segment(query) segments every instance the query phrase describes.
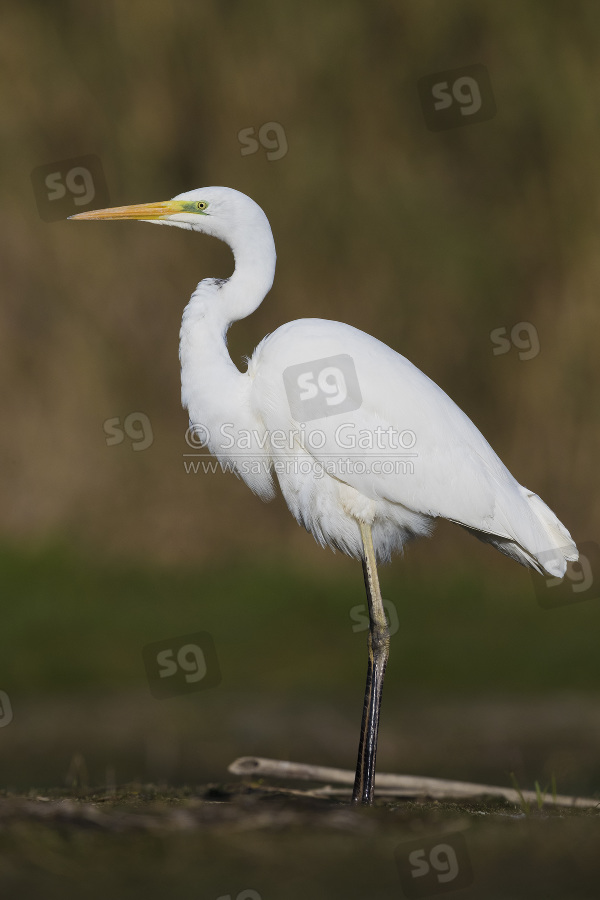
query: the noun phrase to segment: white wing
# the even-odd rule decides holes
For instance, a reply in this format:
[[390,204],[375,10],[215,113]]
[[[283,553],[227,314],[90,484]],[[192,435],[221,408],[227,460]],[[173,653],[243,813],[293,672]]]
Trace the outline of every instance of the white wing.
[[[326,320],[308,319],[288,323],[266,338],[256,350],[247,371],[253,382],[250,397],[256,415],[264,422],[268,433],[302,431],[304,448],[327,469],[346,458],[363,463],[337,470],[334,476],[371,500],[389,502],[429,517],[441,517],[457,522],[526,564],[556,574],[564,574],[565,559],[577,559],[577,552],[569,533],[538,496],[519,485],[472,422],[440,388],[409,361],[378,340],[346,324]],[[330,360],[332,373],[340,367],[347,381],[352,381],[354,369],[358,392],[340,407],[327,406],[327,397],[318,391],[318,375]],[[291,367],[292,385],[305,366],[304,395],[316,393],[317,407],[313,407],[308,421],[304,422],[297,408],[302,402],[290,396],[290,380],[285,383]],[[383,435],[389,435],[370,448],[349,446],[362,435]],[[325,375],[325,387],[333,390],[336,382]],[[290,450],[273,448],[274,457]],[[310,440],[317,430],[320,438]]]

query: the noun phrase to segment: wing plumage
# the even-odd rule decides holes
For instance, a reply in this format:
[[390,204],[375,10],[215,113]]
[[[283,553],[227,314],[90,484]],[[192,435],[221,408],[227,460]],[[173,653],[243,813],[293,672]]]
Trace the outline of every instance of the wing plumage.
[[[504,553],[541,572],[563,576],[567,560],[577,559],[577,550],[567,530],[542,500],[517,482],[470,419],[429,377],[382,342],[344,323],[314,319],[292,321],[269,336],[258,346],[247,370],[252,382],[250,397],[253,409],[269,433],[298,434],[297,440],[271,450],[281,488],[293,513],[322,541],[352,552],[354,540],[336,531],[352,530],[331,508],[336,483],[341,503],[351,490],[372,503],[374,540],[380,532],[379,555],[385,557],[412,535],[429,531],[433,519],[440,517],[456,522]],[[358,387],[353,408],[316,407],[307,421],[301,421],[283,373],[309,372],[300,384],[315,393],[315,374],[330,360],[348,369],[341,376],[355,377]],[[399,530],[399,540],[388,538],[386,524]],[[306,474],[293,470],[293,462],[306,461]],[[381,436],[375,447],[369,436]],[[326,476],[335,483],[324,489]]]

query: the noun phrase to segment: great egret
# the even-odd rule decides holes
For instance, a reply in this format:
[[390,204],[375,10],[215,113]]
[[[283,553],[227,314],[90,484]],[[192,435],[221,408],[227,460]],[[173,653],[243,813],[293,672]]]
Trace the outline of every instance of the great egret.
[[381,694],[389,648],[389,634],[381,597],[375,561],[386,560],[410,538],[429,533],[436,517],[450,519],[524,565],[556,577],[564,576],[567,561],[579,556],[571,535],[541,499],[516,481],[471,421],[433,381],[387,345],[347,324],[322,319],[298,319],[279,328],[260,343],[242,374],[233,363],[227,350],[226,333],[232,323],[254,313],[273,284],[276,256],[271,228],[263,210],[250,197],[227,187],[208,187],[180,194],[170,201],[83,212],[71,219],[135,219],[181,227],[215,236],[229,245],[235,258],[235,272],[227,279],[204,279],[198,285],[184,311],[180,335],[182,403],[210,451],[265,501],[274,495],[273,471],[292,515],[321,542],[362,560],[370,617],[367,678],[353,801],[372,803]]

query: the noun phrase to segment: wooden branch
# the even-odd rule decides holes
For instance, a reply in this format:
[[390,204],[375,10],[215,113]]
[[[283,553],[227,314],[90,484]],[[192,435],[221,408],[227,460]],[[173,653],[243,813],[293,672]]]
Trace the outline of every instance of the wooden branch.
[[[497,796],[517,805],[525,803],[538,804],[538,794],[534,791],[495,786],[426,777],[380,773],[376,775],[375,786],[378,795],[413,797],[429,797],[435,799],[464,799],[485,796]],[[310,791],[315,795],[349,794],[346,788],[331,787],[331,785],[354,785],[354,771],[255,757],[240,757],[230,764],[227,771],[241,776],[266,777],[325,782],[327,787]],[[600,800],[562,795],[543,794],[541,798],[543,804],[565,807],[592,808],[600,806]]]

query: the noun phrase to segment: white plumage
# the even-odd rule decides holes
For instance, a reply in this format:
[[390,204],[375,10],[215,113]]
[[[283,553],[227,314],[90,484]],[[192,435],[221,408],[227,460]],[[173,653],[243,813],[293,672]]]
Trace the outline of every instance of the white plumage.
[[[240,373],[229,358],[224,337],[230,324],[254,311],[271,287],[275,265],[275,250],[270,226],[264,213],[249,197],[227,188],[207,188],[180,195],[176,200],[207,200],[207,215],[173,222],[215,235],[230,244],[237,262],[233,276],[226,281],[203,280],[184,311],[181,333],[182,400],[193,424],[209,430],[208,448],[265,500],[273,496],[273,469],[291,513],[321,542],[360,559],[362,550],[358,520],[371,524],[377,558],[386,560],[411,537],[430,533],[436,517],[443,517],[461,525],[523,564],[562,578],[568,560],[577,560],[577,551],[568,531],[538,496],[518,483],[471,421],[438,386],[402,356],[378,340],[344,323],[317,319],[296,320],[279,328],[258,345],[245,373]],[[283,374],[290,367],[343,355],[354,363],[362,402],[355,410],[302,423],[293,418]],[[410,455],[387,450],[346,453],[343,445],[362,432],[390,431],[415,437]],[[322,447],[311,446],[310,436],[316,429],[326,437]],[[391,474],[368,471],[376,462],[378,470],[404,460]],[[278,436],[299,435],[292,445]],[[245,437],[228,447],[235,432]],[[352,470],[341,462],[350,459]],[[248,434],[257,439],[249,445]]]
[[[253,313],[273,284],[276,256],[271,227],[262,209],[246,195],[226,187],[208,187],[181,194],[170,201],[82,213],[72,218],[89,219],[139,219],[200,231],[225,241],[233,251],[236,267],[230,279],[205,279],[199,284],[184,312],[180,337],[182,401],[189,413],[191,425],[208,434],[207,448],[266,501],[274,495],[274,475],[291,512],[322,543],[364,559],[360,522],[371,528],[375,555],[385,561],[410,538],[429,533],[436,518],[452,520],[525,565],[554,576],[564,576],[567,561],[579,558],[569,532],[537,495],[518,484],[471,421],[438,386],[402,356],[378,340],[346,324],[320,319],[297,320],[281,327],[261,341],[243,374],[231,361],[225,338],[230,324]],[[354,384],[353,402],[336,406],[334,377],[342,360]],[[315,382],[319,366],[327,368],[320,384],[322,407],[304,418],[298,411],[303,395],[319,395]],[[388,434],[388,444],[367,447],[367,440],[348,449],[349,437]],[[393,435],[411,436],[411,446],[392,446]],[[298,396],[290,396],[290,383]]]
[[179,226],[210,234],[228,243],[235,255],[235,271],[229,279],[206,279],[199,284],[184,312],[180,338],[182,397],[192,425],[224,466],[236,472],[264,500],[274,496],[274,476],[292,513],[323,544],[328,544],[362,560],[369,609],[368,666],[353,802],[373,802],[379,712],[390,638],[377,575],[376,559],[387,559],[412,537],[429,533],[436,518],[451,519],[523,564],[554,576],[564,576],[567,560],[577,560],[577,550],[567,530],[542,500],[515,480],[471,421],[436,384],[390,347],[346,324],[308,318],[284,325],[260,342],[244,374],[232,363],[225,339],[230,324],[253,313],[273,284],[276,256],[271,228],[263,211],[249,197],[225,187],[209,187],[179,195],[172,201],[81,213],[75,219],[140,219]]

